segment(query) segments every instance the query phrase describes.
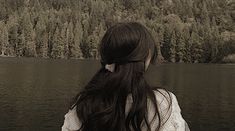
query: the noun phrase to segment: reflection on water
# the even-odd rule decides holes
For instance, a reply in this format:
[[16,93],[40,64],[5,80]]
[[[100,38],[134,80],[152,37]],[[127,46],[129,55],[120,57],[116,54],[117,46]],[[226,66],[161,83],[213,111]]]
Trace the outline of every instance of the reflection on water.
[[[59,130],[63,122],[64,114],[68,111],[67,107],[70,100],[88,81],[99,67],[99,62],[90,60],[47,60],[31,58],[0,58],[0,130],[9,131],[29,131],[54,131]],[[187,64],[165,64],[163,65],[151,66],[147,72],[146,77],[150,84],[164,87],[176,94],[184,117],[188,123],[192,131],[224,131],[235,130],[235,76],[235,66],[231,65],[195,64],[197,65]]]

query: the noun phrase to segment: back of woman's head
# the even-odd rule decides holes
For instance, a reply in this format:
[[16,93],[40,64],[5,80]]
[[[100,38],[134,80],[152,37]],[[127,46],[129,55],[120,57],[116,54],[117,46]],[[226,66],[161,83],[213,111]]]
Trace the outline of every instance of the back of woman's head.
[[153,58],[150,60],[154,61],[156,57],[156,49],[154,39],[144,26],[138,23],[133,22],[131,23],[119,23],[115,25],[108,29],[103,38],[100,45],[100,52],[102,63],[103,64],[109,64],[113,63],[118,64],[122,64],[136,62],[145,62],[150,53]]
[[[146,60],[151,57],[151,62],[154,62],[157,54],[154,40],[148,30],[141,24],[132,22],[134,23],[118,23],[107,30],[101,41],[100,46],[101,63],[102,65],[101,69],[97,72],[91,80],[80,93],[76,97],[74,106],[72,108],[76,107],[78,117],[82,124],[80,131],[102,131],[106,130],[113,131],[130,131],[132,128],[136,131],[141,131],[143,124],[150,130],[151,123],[148,118],[147,107],[147,99],[150,99],[154,106],[156,111],[154,117],[158,116],[159,124],[156,130],[160,127],[160,118],[156,102],[156,99],[153,91],[145,80],[144,75],[146,68]],[[132,99],[132,104],[127,114],[126,112],[126,102],[129,95]],[[112,71],[108,70],[105,65],[114,65],[114,70]]]

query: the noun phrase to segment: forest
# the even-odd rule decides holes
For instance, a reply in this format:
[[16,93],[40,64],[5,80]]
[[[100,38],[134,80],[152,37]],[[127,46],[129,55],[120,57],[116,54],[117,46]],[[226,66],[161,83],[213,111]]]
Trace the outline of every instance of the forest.
[[34,57],[60,59],[99,59],[98,46],[101,38],[109,27],[118,22],[128,22],[132,21],[139,22],[146,26],[151,32],[155,39],[158,52],[158,60],[163,62],[206,63],[214,63],[221,62],[227,56],[235,54],[235,10],[235,2],[232,0],[0,0],[0,56],[15,57]]

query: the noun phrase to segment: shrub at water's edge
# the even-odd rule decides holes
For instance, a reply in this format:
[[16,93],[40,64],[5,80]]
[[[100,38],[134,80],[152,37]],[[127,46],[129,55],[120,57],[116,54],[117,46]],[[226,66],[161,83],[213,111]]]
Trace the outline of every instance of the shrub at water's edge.
[[235,63],[235,54],[231,54],[233,55],[229,55],[223,58],[222,63]]

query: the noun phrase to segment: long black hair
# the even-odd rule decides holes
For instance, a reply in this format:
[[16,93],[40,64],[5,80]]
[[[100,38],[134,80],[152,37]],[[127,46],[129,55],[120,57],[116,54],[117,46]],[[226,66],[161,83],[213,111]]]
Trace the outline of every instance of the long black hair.
[[[155,130],[159,130],[161,123],[161,118],[156,98],[153,89],[149,86],[144,77],[145,67],[145,62],[151,53],[151,63],[155,62],[157,56],[157,52],[154,39],[148,30],[142,25],[135,22],[129,23],[119,23],[109,28],[106,32],[101,41],[99,48],[102,66],[85,87],[76,97],[70,109],[76,108],[77,115],[82,125],[79,131],[129,131],[133,130],[137,131],[141,131],[143,124],[146,126],[148,131],[151,131],[151,124],[154,119],[158,118],[158,125]],[[149,100],[153,103],[155,112],[153,119],[149,122],[148,115],[148,110],[147,101]],[[128,113],[126,113],[126,103],[128,95],[131,95],[132,103]],[[116,64],[113,73],[105,68],[105,64],[112,64]]]

